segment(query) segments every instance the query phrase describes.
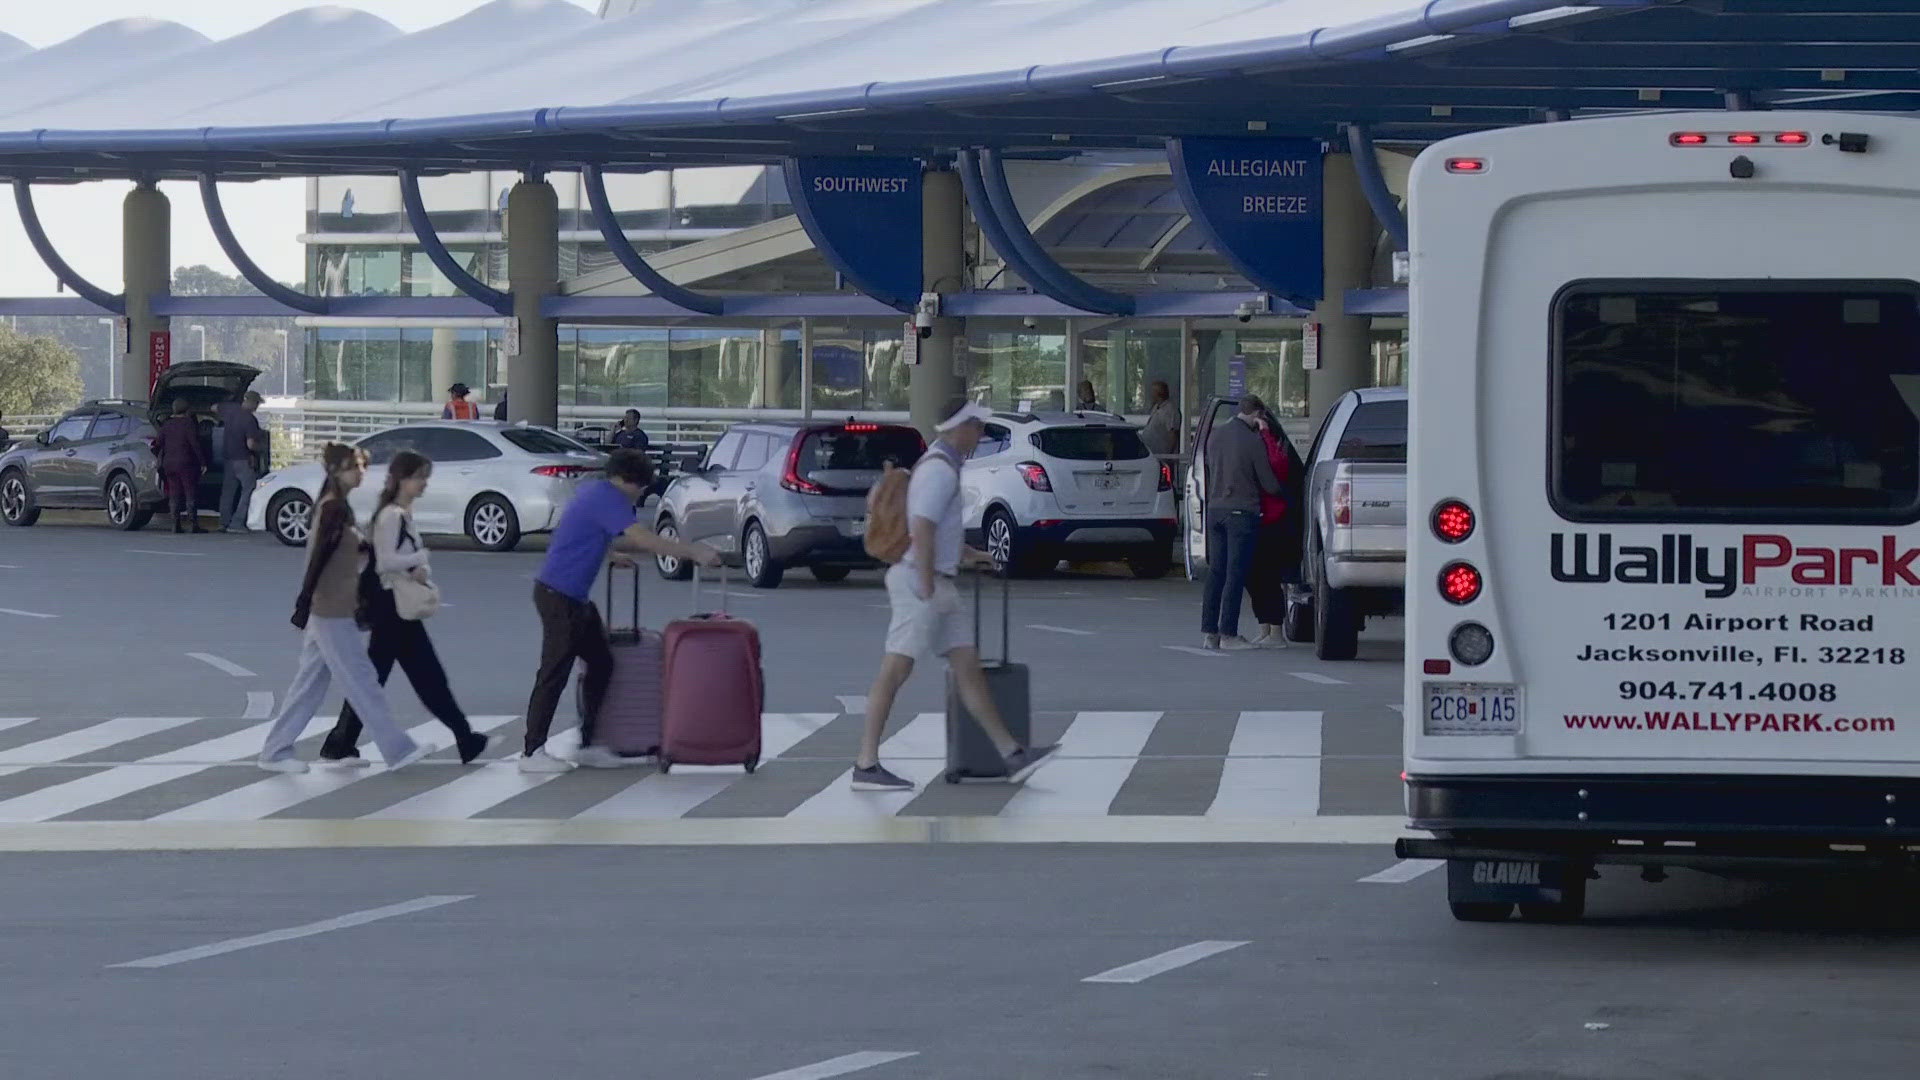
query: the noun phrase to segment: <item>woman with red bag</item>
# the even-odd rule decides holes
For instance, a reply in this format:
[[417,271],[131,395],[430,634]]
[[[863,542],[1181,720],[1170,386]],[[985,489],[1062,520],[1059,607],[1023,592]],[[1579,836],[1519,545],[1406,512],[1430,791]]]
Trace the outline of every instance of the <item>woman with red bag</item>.
[[1275,416],[1256,398],[1258,408],[1256,426],[1266,447],[1267,456],[1282,489],[1282,495],[1261,495],[1260,531],[1254,559],[1246,586],[1257,622],[1262,623],[1262,633],[1250,639],[1254,645],[1282,647],[1287,643],[1283,633],[1289,588],[1300,580],[1303,526],[1299,511],[1302,502],[1303,466]]

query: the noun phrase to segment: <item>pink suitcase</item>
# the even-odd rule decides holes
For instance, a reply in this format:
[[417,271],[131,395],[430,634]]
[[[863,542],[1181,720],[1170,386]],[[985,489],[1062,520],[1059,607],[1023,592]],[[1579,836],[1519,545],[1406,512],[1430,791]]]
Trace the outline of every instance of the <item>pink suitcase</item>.
[[[613,622],[613,579],[619,570],[608,568],[606,613],[610,648],[613,658],[613,673],[595,730],[595,742],[622,756],[648,756],[656,753],[661,743],[663,706],[664,635],[640,627],[640,569],[630,571],[633,577],[631,618],[624,626]],[[583,721],[585,717],[584,698],[577,687],[576,698]]]
[[[725,579],[722,575],[720,613],[700,615],[670,623],[665,630],[665,686],[659,758],[660,772],[667,773],[674,764],[741,765],[752,774],[761,755],[764,694],[759,634],[752,624],[725,615]],[[694,582],[696,609],[699,603],[699,575]]]

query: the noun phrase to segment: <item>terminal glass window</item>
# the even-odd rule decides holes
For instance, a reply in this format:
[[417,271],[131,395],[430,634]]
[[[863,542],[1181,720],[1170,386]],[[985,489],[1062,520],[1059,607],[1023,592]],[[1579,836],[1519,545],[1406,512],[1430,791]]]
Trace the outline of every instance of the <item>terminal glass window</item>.
[[1588,283],[1564,290],[1555,310],[1556,422],[1552,492],[1558,510],[1576,520],[1911,522],[1920,516],[1920,287],[1910,283],[1691,283]]

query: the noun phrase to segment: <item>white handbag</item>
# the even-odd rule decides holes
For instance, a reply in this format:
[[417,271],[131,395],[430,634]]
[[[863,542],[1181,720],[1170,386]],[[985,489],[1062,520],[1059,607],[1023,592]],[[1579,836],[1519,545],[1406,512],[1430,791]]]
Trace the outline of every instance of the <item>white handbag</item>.
[[421,582],[409,576],[393,576],[386,585],[392,593],[397,612],[402,619],[410,621],[422,621],[436,613],[441,603],[439,591],[431,581]]

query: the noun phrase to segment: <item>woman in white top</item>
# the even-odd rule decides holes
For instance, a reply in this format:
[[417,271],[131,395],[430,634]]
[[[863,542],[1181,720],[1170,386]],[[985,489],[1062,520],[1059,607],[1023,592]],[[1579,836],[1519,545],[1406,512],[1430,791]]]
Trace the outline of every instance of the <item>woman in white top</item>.
[[[371,541],[378,584],[367,587],[367,610],[371,631],[368,654],[383,687],[396,663],[404,670],[422,704],[453,732],[462,763],[471,763],[484,751],[489,741],[486,735],[474,732],[451,692],[448,679],[423,622],[400,616],[391,586],[396,578],[406,577],[423,584],[430,583],[428,552],[412,525],[411,505],[426,490],[433,463],[418,452],[404,450],[395,454],[389,465],[387,481],[372,522]],[[319,763],[336,767],[357,767],[369,764],[356,750],[362,725],[350,701],[321,749]]]

